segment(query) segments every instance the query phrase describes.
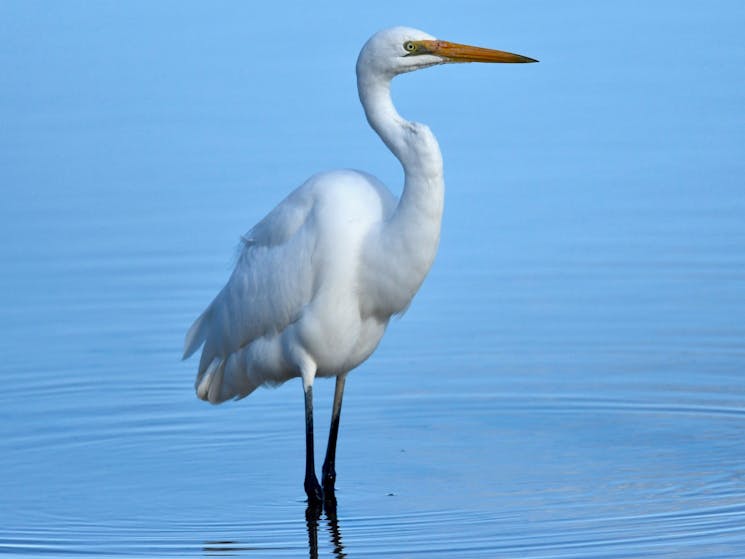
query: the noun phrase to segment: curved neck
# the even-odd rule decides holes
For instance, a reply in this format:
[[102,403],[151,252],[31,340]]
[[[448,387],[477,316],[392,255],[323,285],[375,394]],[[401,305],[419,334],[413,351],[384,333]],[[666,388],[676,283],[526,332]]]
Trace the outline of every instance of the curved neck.
[[400,162],[404,170],[405,180],[402,194],[394,212],[384,224],[380,232],[378,256],[382,259],[378,263],[385,272],[389,283],[383,300],[390,304],[389,312],[400,312],[408,305],[433,263],[439,242],[444,199],[444,184],[442,158],[437,140],[427,126],[406,120],[398,114],[391,99],[390,88],[391,76],[385,76],[358,68],[358,85],[359,95],[369,123]]
[[390,87],[392,78],[382,76],[359,69],[357,78],[359,96],[369,123],[387,146],[401,163],[407,179],[415,177],[430,178],[442,177],[442,157],[435,137],[425,125],[408,121],[399,115],[392,101]]
[[404,188],[397,212],[413,197],[419,206],[430,206],[441,215],[444,186],[442,156],[435,136],[426,125],[408,121],[399,115],[392,102],[390,88],[392,76],[385,76],[358,67],[357,75],[359,96],[369,123],[400,162],[403,168],[405,176]]
[[399,115],[393,104],[390,89],[390,80],[380,79],[358,72],[358,93],[369,124],[403,165],[406,154],[402,131],[406,120]]

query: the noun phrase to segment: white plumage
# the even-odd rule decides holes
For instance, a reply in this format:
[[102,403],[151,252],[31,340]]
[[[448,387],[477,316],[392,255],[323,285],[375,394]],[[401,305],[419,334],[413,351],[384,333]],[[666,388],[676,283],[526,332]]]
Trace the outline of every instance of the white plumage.
[[401,163],[404,173],[404,187],[398,200],[377,179],[361,171],[345,170],[317,174],[293,192],[247,234],[236,267],[227,283],[186,335],[184,358],[188,357],[204,344],[196,381],[197,396],[214,403],[245,396],[262,384],[276,384],[302,376],[306,411],[306,471],[305,488],[311,502],[319,502],[323,495],[313,468],[312,384],[316,376],[337,376],[331,432],[323,473],[326,501],[333,497],[335,445],[345,374],[368,358],[379,343],[391,316],[406,309],[433,264],[439,240],[444,194],[442,159],[436,139],[427,126],[405,120],[395,111],[390,94],[390,81],[398,74],[447,62],[534,62],[519,55],[440,41],[422,31],[398,26],[375,34],[364,46],[357,61],[358,92],[369,123]]
[[[333,376],[346,372],[366,359],[379,343],[390,315],[375,299],[387,300],[385,289],[376,289],[378,282],[370,280],[387,272],[375,268],[383,263],[378,259],[364,259],[379,242],[380,225],[392,215],[396,199],[373,177],[355,171],[345,170],[316,175],[289,196],[247,234],[236,267],[226,285],[192,327],[187,336],[185,356],[190,355],[204,342],[196,385],[199,397],[217,403],[233,397],[244,397],[263,383],[278,384],[301,374],[301,363],[316,369],[310,375]],[[370,294],[361,305],[360,294]]]

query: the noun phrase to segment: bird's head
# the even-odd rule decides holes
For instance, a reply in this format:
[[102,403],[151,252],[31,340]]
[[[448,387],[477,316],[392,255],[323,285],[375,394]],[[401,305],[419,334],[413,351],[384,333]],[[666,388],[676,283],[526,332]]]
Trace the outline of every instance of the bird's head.
[[516,54],[502,51],[471,46],[440,40],[422,31],[406,27],[395,27],[380,31],[371,37],[361,50],[357,63],[358,72],[371,72],[391,78],[399,74],[439,64],[466,62],[514,63],[538,62],[537,60]]

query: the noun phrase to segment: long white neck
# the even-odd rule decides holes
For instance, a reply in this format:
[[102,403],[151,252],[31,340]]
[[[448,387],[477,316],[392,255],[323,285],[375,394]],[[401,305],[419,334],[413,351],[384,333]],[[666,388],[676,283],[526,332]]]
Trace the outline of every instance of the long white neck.
[[403,191],[394,213],[382,227],[375,251],[376,268],[385,276],[380,279],[381,299],[387,307],[385,312],[399,312],[405,309],[418,289],[433,263],[439,242],[444,199],[444,184],[442,158],[437,140],[427,126],[405,120],[397,112],[392,102],[390,91],[390,78],[358,68],[358,91],[369,123],[401,163],[405,177]]

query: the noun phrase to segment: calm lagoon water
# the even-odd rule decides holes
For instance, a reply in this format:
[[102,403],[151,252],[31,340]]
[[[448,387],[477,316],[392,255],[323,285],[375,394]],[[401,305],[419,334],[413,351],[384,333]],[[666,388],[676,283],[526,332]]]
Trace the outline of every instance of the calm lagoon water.
[[[364,124],[352,82],[354,57],[376,18],[322,40],[310,40],[330,23],[320,11],[306,30],[300,13],[289,16],[286,49],[266,50],[278,28],[243,29],[238,21],[250,14],[182,13],[100,4],[94,12],[6,3],[0,95],[0,262],[0,354],[0,554],[11,556],[455,557],[460,558],[745,557],[745,88],[744,10],[738,2],[723,3],[718,8],[587,12],[578,4],[547,5],[529,18],[509,4],[498,28],[454,16],[415,23],[447,38],[514,50],[542,60],[531,67],[447,67],[402,77],[393,92],[403,114],[430,123],[443,144],[448,184],[444,233],[437,263],[407,315],[393,323],[377,354],[349,377],[340,436],[337,517],[305,518],[303,475],[303,409],[300,382],[257,392],[244,401],[212,407],[195,399],[192,384],[196,363],[179,361],[184,331],[227,278],[238,237],[296,185],[318,169],[349,165],[373,171],[396,189],[401,179],[395,162]],[[323,448],[334,383],[316,383],[317,439]],[[306,60],[292,56],[302,47],[311,50]]]

